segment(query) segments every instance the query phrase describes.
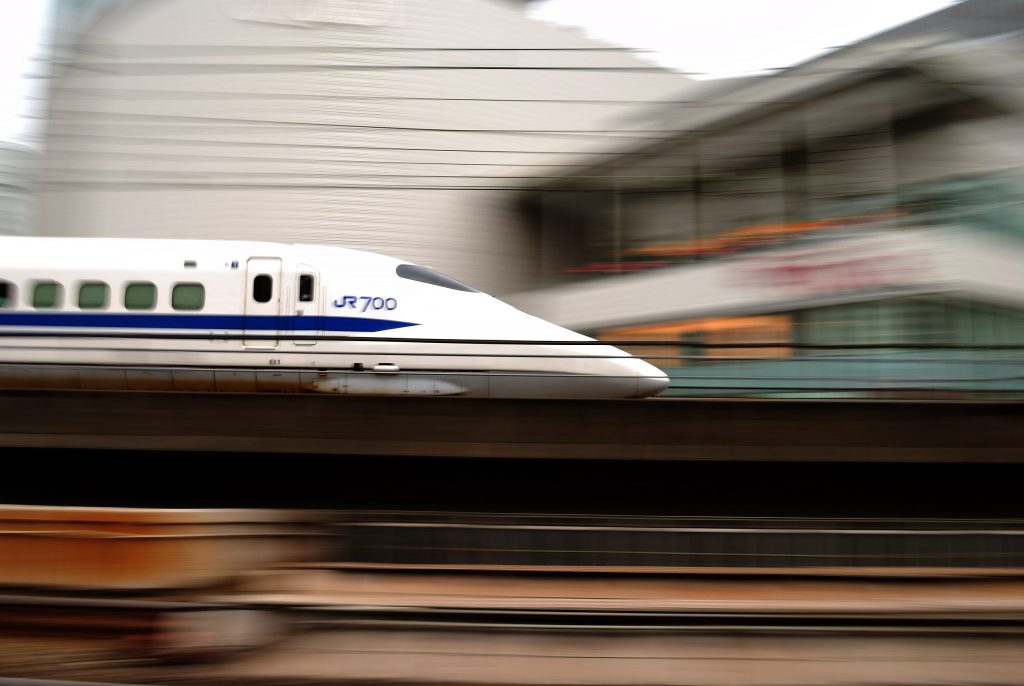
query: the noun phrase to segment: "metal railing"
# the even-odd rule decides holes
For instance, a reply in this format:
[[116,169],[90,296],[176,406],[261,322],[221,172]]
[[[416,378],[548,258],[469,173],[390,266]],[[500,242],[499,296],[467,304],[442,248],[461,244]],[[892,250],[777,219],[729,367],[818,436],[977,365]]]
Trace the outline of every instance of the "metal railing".
[[660,572],[841,573],[895,574],[984,570],[1017,574],[1024,571],[1024,520],[740,518],[687,518],[509,515],[458,513],[401,513],[357,512],[343,514],[334,525],[343,543],[337,554],[339,562],[352,567],[437,568]]

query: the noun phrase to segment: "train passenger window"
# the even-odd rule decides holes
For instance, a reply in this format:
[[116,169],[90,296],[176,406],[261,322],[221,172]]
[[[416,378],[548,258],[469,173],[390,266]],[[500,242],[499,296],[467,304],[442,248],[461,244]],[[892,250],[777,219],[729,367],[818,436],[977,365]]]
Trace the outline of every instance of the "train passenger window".
[[412,264],[402,264],[397,267],[396,272],[399,277],[451,289],[469,292],[480,292],[475,289],[459,281],[428,268]]
[[102,282],[85,282],[80,285],[78,295],[78,307],[81,309],[105,309],[109,303],[109,288],[107,284]]
[[271,276],[266,274],[260,274],[254,277],[252,292],[254,300],[259,303],[266,303],[271,300],[273,291],[273,280]]
[[301,274],[299,277],[299,302],[312,302],[314,298],[315,278],[313,274]]
[[14,285],[5,281],[0,281],[0,308],[4,308],[11,307],[15,301],[15,296]]
[[36,281],[32,290],[32,304],[35,309],[42,309],[57,308],[61,306],[63,298],[63,291],[62,287],[59,283],[52,281]]
[[125,287],[124,296],[124,308],[131,310],[150,310],[155,308],[156,302],[157,289],[153,283],[149,282],[131,282]]
[[205,291],[203,285],[198,283],[179,283],[174,286],[172,290],[171,303],[174,310],[202,310],[205,300]]

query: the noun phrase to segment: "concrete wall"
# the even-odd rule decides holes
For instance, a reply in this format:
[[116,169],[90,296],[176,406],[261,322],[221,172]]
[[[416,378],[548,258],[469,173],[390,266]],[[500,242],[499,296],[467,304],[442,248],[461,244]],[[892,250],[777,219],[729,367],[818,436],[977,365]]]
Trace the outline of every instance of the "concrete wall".
[[[493,293],[524,288],[536,276],[536,254],[515,213],[513,191],[547,170],[530,164],[565,158],[558,152],[581,148],[586,135],[497,133],[493,130],[586,130],[605,128],[605,118],[637,105],[486,101],[495,98],[533,100],[665,98],[691,83],[622,52],[582,52],[577,49],[608,48],[573,31],[527,19],[518,3],[495,0],[395,0],[367,5],[349,0],[273,3],[256,0],[154,0],[107,12],[84,34],[75,62],[56,83],[52,98],[38,229],[40,234],[256,239],[333,244],[382,252],[430,265]],[[608,67],[611,71],[453,69],[457,67]],[[510,51],[455,51],[430,48],[506,48]]]

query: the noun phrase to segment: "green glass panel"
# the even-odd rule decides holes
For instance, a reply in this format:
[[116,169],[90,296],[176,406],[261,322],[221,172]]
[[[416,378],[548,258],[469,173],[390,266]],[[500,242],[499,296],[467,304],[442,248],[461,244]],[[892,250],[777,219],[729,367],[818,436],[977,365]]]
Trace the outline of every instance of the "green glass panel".
[[39,309],[59,307],[60,291],[60,286],[56,282],[48,281],[43,282],[37,282],[34,286],[32,300],[33,307]]
[[184,283],[175,285],[172,291],[172,307],[176,310],[202,310],[205,299],[205,292],[202,284],[194,283]]
[[107,307],[109,299],[109,287],[104,282],[87,282],[80,285],[78,296],[78,306],[82,309],[103,309]]
[[128,284],[124,293],[124,305],[126,309],[135,310],[146,310],[153,309],[156,304],[156,288],[154,284],[147,282],[134,282]]

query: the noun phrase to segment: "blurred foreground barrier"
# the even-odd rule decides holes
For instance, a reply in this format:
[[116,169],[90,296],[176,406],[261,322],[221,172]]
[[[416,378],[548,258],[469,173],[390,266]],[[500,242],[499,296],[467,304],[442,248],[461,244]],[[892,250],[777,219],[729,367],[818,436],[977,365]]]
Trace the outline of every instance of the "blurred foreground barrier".
[[196,588],[229,582],[244,572],[286,562],[320,560],[325,543],[313,514],[262,510],[173,510],[0,506],[0,586],[26,588],[134,591]]

